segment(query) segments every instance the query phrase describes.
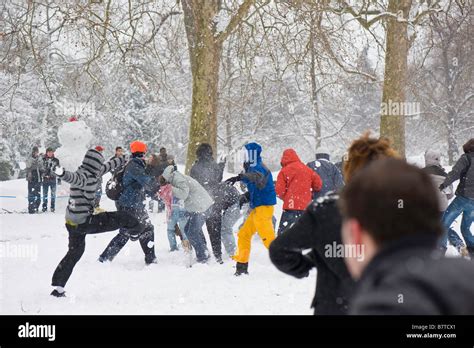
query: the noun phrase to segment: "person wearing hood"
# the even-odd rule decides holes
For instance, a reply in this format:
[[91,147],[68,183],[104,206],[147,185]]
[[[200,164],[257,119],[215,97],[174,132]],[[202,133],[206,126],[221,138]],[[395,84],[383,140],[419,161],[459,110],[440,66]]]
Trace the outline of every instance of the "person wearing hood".
[[204,263],[209,259],[209,253],[207,249],[204,235],[202,231],[202,227],[205,221],[207,212],[214,202],[206,190],[193,178],[183,174],[176,170],[175,166],[171,165],[164,170],[159,182],[164,185],[170,184],[172,189],[172,195],[177,199],[183,201],[184,207],[188,220],[184,229],[184,233],[187,237],[195,251],[197,262]]
[[123,164],[123,158],[117,158],[104,163],[104,158],[101,153],[93,149],[89,149],[86,153],[81,166],[74,172],[70,172],[59,166],[53,167],[52,172],[64,181],[70,184],[70,195],[65,217],[66,219],[66,228],[69,234],[69,240],[68,251],[57,267],[53,275],[52,282],[52,286],[55,287],[51,295],[57,297],[65,297],[64,287],[72,273],[74,267],[84,253],[85,247],[85,238],[87,234],[93,234],[116,230],[120,228],[125,228],[138,230],[140,226],[137,219],[128,213],[120,211],[114,212],[105,212],[93,215],[95,194],[99,177]]
[[57,177],[52,173],[52,168],[61,165],[59,161],[54,155],[54,150],[50,147],[48,147],[45,154],[42,159],[43,163],[42,163],[44,171],[42,180],[43,182],[42,186],[43,190],[43,198],[42,211],[45,212],[47,211],[48,201],[48,191],[51,190],[51,199],[50,206],[51,212],[55,211],[56,188],[57,186]]
[[312,193],[321,190],[322,186],[321,179],[318,174],[302,163],[294,149],[285,149],[281,159],[281,164],[282,168],[278,175],[275,188],[277,196],[283,200],[283,209],[278,230],[278,236],[287,228],[291,226],[302,214],[312,199]]
[[[337,257],[335,249],[342,244],[341,233],[342,219],[338,207],[339,196],[333,192],[320,199],[312,201],[300,218],[282,234],[277,237],[270,246],[269,254],[272,262],[280,271],[298,278],[307,277],[314,266],[317,270],[316,289],[311,306],[316,315],[345,315],[348,310],[348,302],[354,287],[354,282],[342,257]],[[388,140],[383,138],[372,138],[368,132],[358,139],[354,140],[348,150],[348,159],[345,163],[344,174],[346,182],[350,182],[351,178],[362,168],[372,161],[382,158],[398,156]],[[312,250],[306,253],[308,249]]]
[[262,147],[258,144],[253,142],[245,145],[243,150],[244,160],[244,172],[234,177],[227,179],[226,182],[232,185],[241,180],[247,187],[251,212],[238,232],[237,251],[233,258],[237,262],[235,275],[239,276],[243,274],[248,274],[248,265],[250,254],[252,236],[257,232],[262,240],[265,247],[268,249],[275,237],[274,227],[272,222],[274,207],[276,203],[276,194],[271,171],[264,164],[261,157]]
[[220,201],[221,190],[219,188],[219,183],[222,181],[225,162],[219,163],[216,162],[213,157],[213,150],[210,144],[206,143],[202,143],[198,147],[196,151],[197,160],[193,165],[190,171],[190,176],[202,185],[211,196],[215,202],[210,209],[206,222],[207,231],[208,231],[214,256],[218,263],[223,263],[222,258],[221,238],[222,220],[222,209],[218,201]]
[[[426,173],[429,174],[436,188],[444,182],[447,174],[441,165],[441,155],[438,151],[432,150],[427,150],[424,155],[425,161],[425,166],[422,170]],[[453,229],[448,228],[448,237],[449,241],[458,251],[463,257],[467,257],[468,252],[463,241]],[[441,212],[442,215],[444,213],[449,204],[449,200],[453,197],[453,188],[451,184],[442,191],[437,189],[438,198]],[[446,240],[441,239],[440,247],[443,253],[445,253],[447,248]]]
[[[443,183],[439,186],[439,190],[444,190],[455,181],[460,180],[455,193],[455,199],[449,205],[443,215],[443,225],[448,229],[458,216],[462,214],[461,227],[461,233],[466,243],[468,251],[472,259],[474,256],[474,237],[470,230],[471,225],[474,220],[474,167],[472,164],[474,161],[474,138],[472,138],[463,145],[464,154],[460,157],[446,177]],[[445,233],[442,244],[445,245],[447,237]]]
[[42,160],[37,146],[34,146],[30,157],[27,161],[26,168],[26,179],[28,183],[28,212],[31,214],[37,213],[41,202],[41,190],[42,174],[44,170]]
[[139,141],[134,141],[130,145],[132,156],[125,167],[122,180],[123,186],[123,191],[118,201],[119,210],[126,212],[136,217],[140,224],[140,234],[135,234],[136,230],[131,231],[126,228],[121,228],[119,232],[111,241],[104,251],[99,257],[100,262],[112,261],[129,240],[135,241],[139,240],[140,244],[145,256],[145,265],[156,263],[156,258],[154,244],[154,227],[145,208],[145,191],[155,192],[159,191],[156,179],[146,173],[145,155],[147,151],[147,145]]
[[321,190],[317,191],[313,191],[313,200],[318,198],[323,197],[330,191],[336,192],[344,186],[344,181],[341,173],[338,169],[330,160],[329,154],[325,151],[321,150],[320,152],[316,153],[316,160],[306,164],[313,170],[318,174],[322,181],[322,186]]

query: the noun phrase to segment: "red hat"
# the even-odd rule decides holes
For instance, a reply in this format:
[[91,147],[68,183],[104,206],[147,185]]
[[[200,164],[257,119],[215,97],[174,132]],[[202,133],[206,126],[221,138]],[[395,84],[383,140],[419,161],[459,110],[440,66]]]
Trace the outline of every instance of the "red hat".
[[132,153],[146,153],[147,151],[147,145],[144,143],[139,141],[135,141],[130,144],[130,149]]
[[105,149],[101,146],[99,145],[95,147],[95,150],[99,152],[105,151],[103,150]]

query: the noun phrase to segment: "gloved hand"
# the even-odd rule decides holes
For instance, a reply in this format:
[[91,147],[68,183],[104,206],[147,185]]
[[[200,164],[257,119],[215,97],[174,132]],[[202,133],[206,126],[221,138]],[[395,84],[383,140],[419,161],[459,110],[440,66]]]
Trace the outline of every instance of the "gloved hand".
[[239,181],[241,181],[242,177],[242,176],[240,173],[239,175],[229,178],[226,181],[225,179],[225,183],[230,184],[228,185],[232,185]]
[[53,167],[52,170],[57,176],[62,177],[64,174],[64,168],[60,166],[57,166],[57,165]]
[[250,198],[250,196],[249,192],[247,192],[239,196],[239,208],[242,209],[243,204],[248,203]]

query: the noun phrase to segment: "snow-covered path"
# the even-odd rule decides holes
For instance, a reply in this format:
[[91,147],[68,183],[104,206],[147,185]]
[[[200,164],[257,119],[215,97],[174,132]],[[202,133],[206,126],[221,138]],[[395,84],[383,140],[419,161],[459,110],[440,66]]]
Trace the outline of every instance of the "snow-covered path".
[[[205,265],[198,264],[186,269],[183,253],[168,253],[164,214],[153,213],[152,218],[155,228],[156,250],[159,264],[146,267],[139,244],[130,242],[111,264],[102,264],[97,261],[99,255],[116,232],[87,236],[85,253],[75,269],[66,287],[68,297],[64,299],[49,297],[51,276],[56,266],[67,251],[67,232],[63,225],[66,199],[58,199],[57,212],[33,215],[16,213],[0,215],[0,314],[312,314],[310,306],[315,286],[315,270],[305,279],[299,280],[279,272],[270,262],[267,251],[257,236],[253,245],[248,277],[235,278],[233,264],[228,258],[222,266],[213,261]],[[14,180],[0,183],[0,196],[26,196],[26,180]],[[20,211],[26,209],[26,199],[0,198],[0,210]],[[104,197],[102,206],[113,211],[113,202]],[[282,206],[277,206],[275,216],[279,217]]]

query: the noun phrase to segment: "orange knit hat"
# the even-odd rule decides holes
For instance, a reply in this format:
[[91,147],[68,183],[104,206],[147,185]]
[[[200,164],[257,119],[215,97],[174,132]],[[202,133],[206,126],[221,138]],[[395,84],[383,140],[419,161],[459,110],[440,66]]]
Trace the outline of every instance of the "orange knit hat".
[[147,151],[147,145],[144,143],[139,141],[135,141],[130,144],[130,149],[132,153],[138,153],[138,152],[142,153],[146,153]]

